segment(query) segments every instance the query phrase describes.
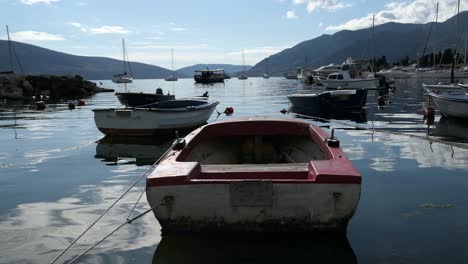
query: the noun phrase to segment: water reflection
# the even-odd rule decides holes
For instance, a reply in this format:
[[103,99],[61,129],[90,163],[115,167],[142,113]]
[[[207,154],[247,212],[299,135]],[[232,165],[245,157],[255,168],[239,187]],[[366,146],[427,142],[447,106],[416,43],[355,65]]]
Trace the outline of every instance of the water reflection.
[[444,116],[442,116],[439,121],[435,126],[435,128],[430,130],[430,135],[435,136],[446,138],[448,140],[466,143],[468,143],[468,122],[465,120],[456,118],[452,118]]
[[[176,136],[152,137],[112,137],[106,136],[97,142],[95,158],[102,159],[107,162],[111,162],[107,164],[109,165],[122,164],[122,162],[129,164],[136,164],[137,166],[148,165],[152,165],[172,144]],[[127,162],[127,158],[133,159]]]
[[[289,111],[295,116],[299,118],[309,118],[313,120],[321,122],[333,119],[338,120],[345,120],[352,121],[356,123],[366,123],[367,121],[366,111],[364,109],[349,111],[351,110],[343,111],[307,111],[303,109],[294,107],[290,107]],[[298,115],[294,115],[297,113]]]
[[170,235],[168,236],[164,235],[153,256],[153,263],[157,264],[166,263],[201,263],[205,264],[216,263],[304,263],[357,263],[356,257],[346,237],[344,236],[297,236],[290,234],[286,237],[269,235],[255,236],[225,235],[221,237],[211,236],[206,237],[194,236]]

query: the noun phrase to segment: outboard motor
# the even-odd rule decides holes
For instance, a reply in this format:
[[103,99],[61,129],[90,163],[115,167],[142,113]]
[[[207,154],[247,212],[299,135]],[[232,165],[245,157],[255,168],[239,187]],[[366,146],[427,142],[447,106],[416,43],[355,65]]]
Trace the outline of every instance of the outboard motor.
[[163,94],[163,90],[161,88],[157,88],[156,90],[156,94],[161,95]]

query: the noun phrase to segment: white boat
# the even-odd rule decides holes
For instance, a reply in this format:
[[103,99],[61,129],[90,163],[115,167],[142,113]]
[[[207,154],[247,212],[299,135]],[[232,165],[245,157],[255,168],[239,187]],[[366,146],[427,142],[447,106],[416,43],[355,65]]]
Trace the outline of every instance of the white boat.
[[[416,75],[418,78],[425,79],[450,79],[451,77],[451,70],[429,70],[425,71],[416,71]],[[468,79],[468,71],[462,70],[455,70],[454,73],[454,78],[457,79]]]
[[242,74],[241,73],[238,77],[239,80],[243,80],[248,79],[248,77],[245,73],[245,69],[244,54],[244,49],[242,49],[242,65],[243,69]]
[[320,128],[305,121],[296,119],[257,117],[244,118],[212,123],[192,132],[177,144],[177,148],[167,154],[158,165],[148,176],[146,183],[147,200],[151,207],[157,207],[153,211],[161,226],[163,234],[178,232],[285,232],[316,232],[331,231],[345,234],[348,222],[353,215],[359,203],[361,188],[361,176],[339,146],[339,141]]
[[332,63],[328,65],[322,66],[312,71],[315,77],[322,79],[326,79],[327,78],[329,74],[339,72],[342,66],[343,65],[338,64],[334,64]]
[[122,40],[122,44],[123,64],[123,73],[114,75],[111,80],[115,83],[132,83],[133,79],[132,74],[131,75],[127,75],[127,63],[131,74],[131,68],[129,62],[127,62],[127,57],[125,47],[125,43],[123,38]]
[[331,89],[379,89],[379,80],[372,75],[365,77],[361,77],[360,74],[362,71],[362,66],[357,63],[352,59],[348,58],[343,64],[339,72],[330,74],[326,79],[321,81],[326,88]]
[[427,93],[432,99],[441,113],[442,115],[461,118],[468,118],[468,94],[462,93],[442,92],[438,92],[426,90]]
[[165,81],[178,81],[178,76],[177,78],[176,74],[174,70],[173,55],[173,49],[171,49],[171,69],[173,73],[173,74],[169,76],[166,79],[165,77]]
[[461,88],[462,88],[466,95],[467,93],[468,95],[468,84],[460,83],[456,84]]
[[416,69],[415,65],[411,65],[413,66],[402,67],[398,67],[396,66],[390,69],[386,70],[382,70],[377,73],[388,78],[399,79],[406,79],[411,78],[415,75],[415,71]]
[[422,84],[423,88],[430,89],[445,89],[450,90],[455,89],[459,89],[462,87],[457,83],[452,83],[448,84],[444,83],[428,84],[424,84],[424,83]]
[[107,135],[151,135],[170,132],[176,129],[186,129],[193,128],[206,123],[219,103],[219,101],[205,100],[182,99],[176,100],[161,102],[145,106],[145,108],[123,108],[117,109],[113,108],[105,109],[94,109],[94,118],[97,128],[103,133]]

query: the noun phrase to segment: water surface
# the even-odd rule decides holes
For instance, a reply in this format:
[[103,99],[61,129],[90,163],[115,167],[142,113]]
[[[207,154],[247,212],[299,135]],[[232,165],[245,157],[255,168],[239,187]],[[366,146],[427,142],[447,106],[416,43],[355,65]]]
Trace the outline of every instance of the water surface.
[[[278,237],[262,241],[239,238],[196,238],[164,237],[161,242],[160,226],[152,214],[146,215],[131,225],[123,228],[81,260],[90,263],[182,263],[199,262],[210,263],[308,262],[319,261],[345,263],[464,263],[468,260],[468,243],[464,240],[468,235],[468,200],[466,188],[468,184],[468,126],[466,121],[436,117],[435,124],[429,128],[423,122],[422,109],[427,100],[417,80],[399,80],[396,92],[384,94],[389,104],[378,109],[377,97],[383,94],[378,91],[370,92],[365,113],[359,113],[329,122],[308,120],[327,129],[333,127],[346,153],[363,176],[361,201],[355,215],[350,222],[346,238],[320,243],[318,239],[308,237],[302,238]],[[69,111],[66,103],[50,105],[45,111],[38,112],[21,105],[1,105],[0,113],[0,263],[44,263],[50,261],[102,212],[137,178],[145,172],[170,143],[164,139],[140,140],[105,140],[94,124],[92,108],[121,107],[113,93],[102,93],[86,100],[88,105]],[[132,91],[154,92],[158,86],[180,97],[200,95],[207,91],[222,102],[217,109],[221,112],[230,105],[235,109],[233,117],[213,114],[209,122],[234,117],[259,115],[281,117],[280,109],[289,108],[287,94],[316,92],[324,89],[281,78],[250,78],[244,81],[229,79],[225,84],[207,85],[195,85],[191,79],[182,79],[177,82],[166,82],[162,80],[137,80],[126,88]],[[58,263],[71,259],[123,222],[144,187],[144,180],[86,235]],[[104,86],[122,92],[125,87],[102,80]],[[143,211],[149,207],[143,199],[134,214]],[[352,127],[367,128],[358,131]],[[292,113],[285,117],[294,118]]]

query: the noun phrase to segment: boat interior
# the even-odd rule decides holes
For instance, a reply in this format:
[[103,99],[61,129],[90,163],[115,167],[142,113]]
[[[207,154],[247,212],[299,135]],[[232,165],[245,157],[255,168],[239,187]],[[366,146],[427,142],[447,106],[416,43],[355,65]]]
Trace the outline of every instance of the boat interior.
[[160,102],[150,105],[145,106],[145,108],[152,108],[152,107],[161,109],[170,109],[179,108],[194,107],[204,105],[205,105],[209,102],[202,100],[169,100],[171,101],[166,101]]
[[312,141],[310,136],[300,135],[242,135],[240,136],[221,136],[213,137],[208,140],[200,142],[193,147],[184,161],[196,161],[203,165],[215,165],[228,164],[232,165],[249,164],[306,164],[312,160],[322,160],[326,158],[319,145]]

